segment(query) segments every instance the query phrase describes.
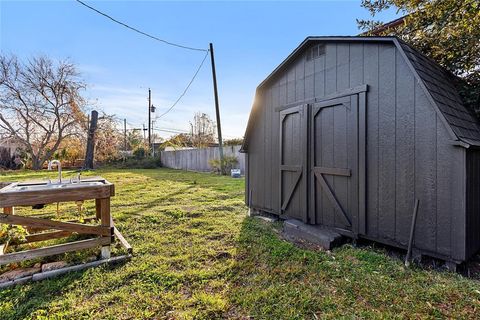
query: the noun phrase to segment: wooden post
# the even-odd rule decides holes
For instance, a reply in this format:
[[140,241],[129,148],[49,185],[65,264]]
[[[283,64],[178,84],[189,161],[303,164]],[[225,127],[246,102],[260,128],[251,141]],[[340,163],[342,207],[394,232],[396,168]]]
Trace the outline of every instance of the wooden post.
[[101,253],[102,259],[109,259],[111,256],[111,250],[110,246],[111,240],[113,236],[113,225],[110,210],[110,198],[101,198],[103,199],[99,199],[101,215],[101,225],[104,227],[109,227],[111,231],[109,245],[103,246],[101,249]]
[[99,220],[101,219],[101,203],[100,199],[95,199],[96,215],[96,219]]
[[6,214],[14,215],[14,207],[4,207],[3,209],[3,213]]
[[94,158],[95,136],[95,132],[97,128],[98,116],[98,112],[94,110],[91,114],[92,115],[91,120],[91,121],[88,133],[87,144],[85,159],[84,165],[84,169],[93,169],[94,163]]

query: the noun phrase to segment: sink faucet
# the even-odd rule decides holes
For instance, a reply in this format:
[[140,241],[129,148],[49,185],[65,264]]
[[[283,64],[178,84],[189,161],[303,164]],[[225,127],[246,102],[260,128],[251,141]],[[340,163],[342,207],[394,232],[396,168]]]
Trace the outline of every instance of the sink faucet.
[[60,185],[62,182],[62,171],[61,162],[58,160],[53,160],[48,162],[48,170],[52,170],[52,165],[56,164],[57,166],[59,176],[59,180],[58,178]]

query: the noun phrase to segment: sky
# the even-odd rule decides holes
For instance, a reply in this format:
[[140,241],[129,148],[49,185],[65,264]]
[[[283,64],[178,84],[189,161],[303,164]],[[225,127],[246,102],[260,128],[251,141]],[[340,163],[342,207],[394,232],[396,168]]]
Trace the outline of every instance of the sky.
[[[355,35],[359,33],[356,18],[370,18],[368,11],[360,6],[360,0],[344,1],[212,1],[103,1],[83,0],[89,5],[127,24],[164,40],[188,46],[207,49],[211,41],[214,46],[223,136],[227,139],[243,136],[252,104],[256,86],[308,36],[335,35]],[[13,54],[22,59],[45,55],[57,60],[67,59],[76,64],[88,88],[83,94],[90,100],[90,107],[116,116],[120,121],[126,118],[129,130],[147,125],[148,87],[152,89],[152,103],[157,108],[153,118],[167,110],[183,92],[203,59],[205,52],[180,49],[148,38],[116,24],[73,0],[46,1],[0,0],[0,50],[2,54]],[[208,57],[187,93],[172,111],[154,122],[155,132],[165,139],[174,132],[189,131],[189,122],[196,112],[203,112],[215,119],[215,109],[210,61]],[[397,18],[396,11],[392,9],[377,17],[384,22]]]

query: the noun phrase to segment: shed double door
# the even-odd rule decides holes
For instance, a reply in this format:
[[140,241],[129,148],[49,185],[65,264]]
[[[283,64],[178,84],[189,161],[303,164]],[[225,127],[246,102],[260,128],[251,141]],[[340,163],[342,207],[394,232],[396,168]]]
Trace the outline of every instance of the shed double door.
[[365,104],[364,95],[352,95],[284,110],[281,115],[281,168],[281,210],[282,215],[303,220],[304,222],[331,227],[348,234],[365,234]]

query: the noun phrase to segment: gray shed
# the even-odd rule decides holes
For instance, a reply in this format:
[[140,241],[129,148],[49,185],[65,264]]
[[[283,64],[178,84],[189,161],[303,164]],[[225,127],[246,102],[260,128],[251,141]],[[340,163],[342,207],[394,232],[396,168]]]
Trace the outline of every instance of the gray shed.
[[455,78],[436,63],[395,37],[309,37],[259,85],[249,120],[242,151],[246,153],[246,202],[251,208],[277,215],[283,218],[295,218],[309,224],[325,226],[351,238],[365,238],[401,248],[407,247],[415,200],[420,200],[413,246],[422,254],[458,263],[469,259],[480,247],[480,123],[474,114],[463,105],[453,84]]

